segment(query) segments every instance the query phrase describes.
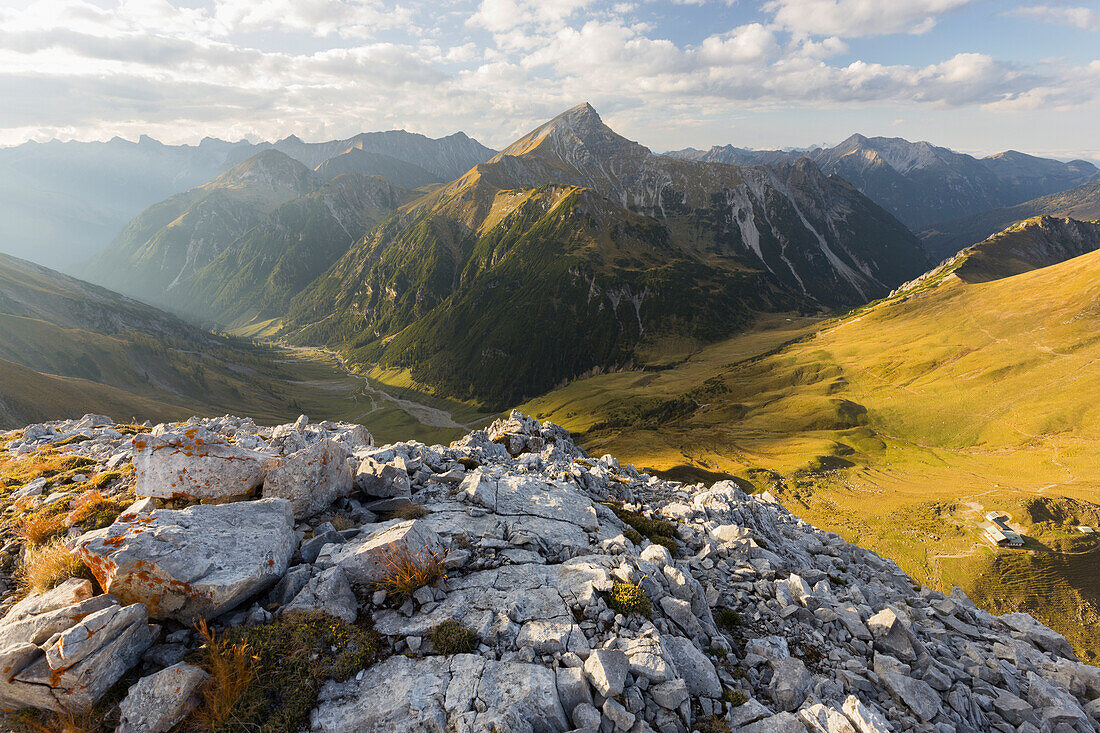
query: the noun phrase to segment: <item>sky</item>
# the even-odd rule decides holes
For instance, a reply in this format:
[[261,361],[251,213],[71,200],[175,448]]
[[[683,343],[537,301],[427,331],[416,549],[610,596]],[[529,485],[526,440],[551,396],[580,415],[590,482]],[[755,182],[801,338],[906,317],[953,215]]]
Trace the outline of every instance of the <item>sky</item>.
[[1100,162],[1100,0],[397,0],[0,0],[0,146],[53,138],[91,140],[148,135],[168,143],[195,143],[203,137],[277,139],[292,134],[311,141],[348,137],[362,131],[405,129],[437,137],[460,130],[498,149],[566,108],[588,100],[615,130],[658,151],[725,144],[754,148],[803,147],[840,141],[855,132],[927,141],[979,155],[1011,149],[1065,159],[1080,157]]

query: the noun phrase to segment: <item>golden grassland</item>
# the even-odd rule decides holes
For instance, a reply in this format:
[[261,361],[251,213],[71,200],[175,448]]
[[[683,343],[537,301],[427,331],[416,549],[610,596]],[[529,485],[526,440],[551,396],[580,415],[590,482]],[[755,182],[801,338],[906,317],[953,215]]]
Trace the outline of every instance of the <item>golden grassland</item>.
[[[581,433],[584,446],[686,481],[733,477],[749,489],[773,491],[793,513],[893,559],[917,579],[943,589],[957,583],[978,602],[999,613],[1017,609],[1030,611],[1072,639],[1084,659],[1100,663],[1100,550],[1096,541],[1075,531],[1076,524],[1100,525],[1100,252],[994,282],[967,285],[952,275],[919,292],[888,299],[828,321],[767,318],[752,332],[706,348],[663,371],[607,374],[576,382],[522,405],[521,409]],[[982,514],[1001,509],[1030,537],[1024,550],[993,549],[979,539]]]

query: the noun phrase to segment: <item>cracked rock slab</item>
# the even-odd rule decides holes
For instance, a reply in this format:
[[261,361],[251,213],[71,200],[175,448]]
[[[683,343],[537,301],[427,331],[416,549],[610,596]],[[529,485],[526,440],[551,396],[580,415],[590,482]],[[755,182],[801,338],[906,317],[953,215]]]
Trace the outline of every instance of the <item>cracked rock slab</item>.
[[430,657],[422,659],[395,656],[364,671],[360,679],[341,683],[327,682],[319,695],[319,705],[312,717],[312,730],[321,733],[365,733],[369,731],[388,731],[394,733],[419,733],[423,731],[465,730],[496,730],[517,733],[547,733],[568,730],[570,725],[558,696],[554,671],[540,665],[487,660],[475,655],[464,654],[451,657]]
[[390,636],[425,636],[442,621],[457,620],[470,628],[487,644],[515,650],[529,645],[538,653],[570,652],[587,653],[589,644],[582,630],[576,624],[569,606],[574,602],[584,602],[598,591],[610,587],[609,574],[601,566],[579,560],[555,566],[517,565],[476,572],[453,580],[445,598],[429,612],[407,617],[396,610],[384,609],[375,612],[375,630]]
[[[65,619],[68,624],[40,645],[28,641],[13,643],[0,650],[0,707],[15,709],[29,707],[58,711],[83,711],[91,708],[110,687],[139,660],[156,636],[158,629],[148,624],[146,609],[140,604],[122,607],[112,596],[97,596],[61,609],[52,609],[41,614]],[[77,609],[90,609],[94,601],[102,608],[89,612]]]
[[103,588],[126,603],[143,603],[154,618],[172,618],[185,623],[216,616],[276,583],[284,574],[297,543],[290,502],[282,498],[220,505],[197,505],[181,510],[161,510],[127,521],[116,521],[106,533],[80,545],[79,552]]
[[474,472],[464,479],[460,488],[472,501],[501,516],[529,516],[566,522],[587,531],[595,531],[599,526],[596,511],[590,500],[581,494],[573,487],[557,482],[550,482],[527,476],[507,476],[497,479],[480,472]]

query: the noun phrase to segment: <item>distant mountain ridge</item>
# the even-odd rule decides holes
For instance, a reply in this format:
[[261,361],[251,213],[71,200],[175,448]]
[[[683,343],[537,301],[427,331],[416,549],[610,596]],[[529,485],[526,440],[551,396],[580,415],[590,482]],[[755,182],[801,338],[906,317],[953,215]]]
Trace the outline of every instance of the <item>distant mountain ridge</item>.
[[237,322],[282,317],[291,298],[341,256],[349,246],[413,194],[383,178],[351,173],[329,179],[276,149],[268,147],[212,181],[163,201],[140,214],[105,250],[79,272],[91,280],[112,289],[199,320],[213,320],[224,326]]
[[825,178],[809,160],[774,168],[745,168],[664,158],[610,130],[589,105],[583,103],[525,135],[488,162],[407,205],[353,247],[334,266],[293,300],[284,335],[302,343],[324,343],[346,349],[354,360],[411,370],[413,379],[451,395],[498,405],[534,394],[584,372],[644,361],[643,353],[660,352],[668,339],[707,341],[751,322],[755,310],[808,309],[866,302],[925,269],[927,262],[917,240],[895,219],[842,180]]
[[981,241],[1015,222],[1038,216],[1068,217],[1080,220],[1100,220],[1100,181],[1094,181],[1063,191],[1033,199],[1013,206],[994,209],[939,223],[919,233],[932,259],[941,260],[952,255],[972,243]]
[[320,178],[304,165],[275,150],[265,150],[237,165],[214,180],[174,196],[148,209],[130,223],[113,241],[78,273],[89,280],[149,303],[164,304],[170,299],[170,292],[189,276],[212,262],[234,241],[260,222],[264,216],[283,203],[310,193],[320,185]]
[[166,145],[144,135],[136,142],[115,138],[106,142],[31,142],[0,150],[0,245],[3,251],[65,270],[97,254],[136,216],[149,206],[208,181],[263,150],[277,149],[312,169],[353,149],[367,152],[372,157],[340,161],[339,170],[323,173],[326,179],[341,173],[378,174],[407,189],[452,179],[495,153],[461,132],[437,140],[403,130],[361,134],[351,138],[323,143],[305,143],[293,136],[273,143],[229,142],[207,137],[197,145]]
[[729,146],[716,146],[706,151],[687,150],[669,152],[668,156],[742,165],[790,162],[804,156],[816,162],[825,173],[839,175],[915,230],[943,221],[989,209],[1011,205],[1100,179],[1100,169],[1087,161],[1076,160],[1065,163],[1009,150],[980,159],[926,142],[911,142],[902,138],[871,137],[855,134],[834,147],[799,151],[751,150]]

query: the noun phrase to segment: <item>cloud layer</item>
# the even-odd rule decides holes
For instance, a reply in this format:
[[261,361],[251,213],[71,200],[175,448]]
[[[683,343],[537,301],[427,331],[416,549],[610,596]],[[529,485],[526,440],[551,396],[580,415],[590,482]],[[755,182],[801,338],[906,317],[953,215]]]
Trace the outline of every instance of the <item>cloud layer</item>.
[[[103,5],[83,0],[34,0],[21,9],[0,9],[0,99],[0,144],[53,137],[91,139],[145,133],[170,141],[192,141],[203,135],[273,138],[294,132],[307,139],[345,136],[363,130],[405,127],[439,135],[462,129],[499,146],[544,117],[586,99],[659,137],[658,109],[687,118],[743,114],[747,110],[889,107],[900,109],[970,109],[1005,112],[1095,104],[1100,86],[1100,60],[1076,64],[1056,59],[1025,64],[960,47],[924,63],[891,63],[852,54],[855,41],[893,34],[930,35],[943,17],[973,0],[770,0],[760,3],[749,22],[711,26],[705,20],[674,36],[654,17],[725,17],[726,0],[553,0],[213,0],[204,4],[175,5],[165,0],[121,0]],[[1033,5],[1016,13],[1088,29],[1098,26],[1096,13],[1081,7]]]

